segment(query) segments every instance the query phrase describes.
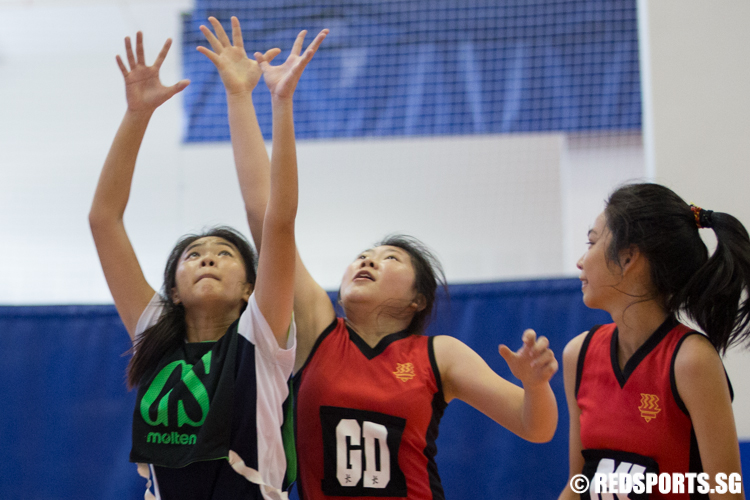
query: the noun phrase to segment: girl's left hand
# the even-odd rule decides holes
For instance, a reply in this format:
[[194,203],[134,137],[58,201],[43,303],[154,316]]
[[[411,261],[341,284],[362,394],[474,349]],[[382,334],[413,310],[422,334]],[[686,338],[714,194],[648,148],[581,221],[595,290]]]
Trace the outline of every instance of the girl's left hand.
[[264,55],[257,51],[254,55],[263,73],[265,82],[273,96],[281,98],[291,98],[298,82],[306,66],[310,61],[320,45],[330,31],[324,28],[302,54],[301,50],[307,30],[300,32],[296,39],[291,52],[287,59],[281,66],[271,66],[271,61],[281,52],[278,48],[269,50]]
[[514,376],[521,380],[525,388],[532,387],[547,383],[558,369],[558,363],[553,353],[549,347],[549,340],[543,336],[537,340],[535,330],[527,329],[522,335],[523,345],[518,351],[514,352],[504,345],[499,345],[499,353],[506,361]]

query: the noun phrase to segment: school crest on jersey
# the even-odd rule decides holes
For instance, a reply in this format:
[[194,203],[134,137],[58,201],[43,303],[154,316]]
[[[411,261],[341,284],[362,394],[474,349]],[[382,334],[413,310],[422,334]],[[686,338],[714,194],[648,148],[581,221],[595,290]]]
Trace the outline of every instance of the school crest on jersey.
[[402,437],[406,424],[406,419],[375,412],[327,406],[320,406],[320,416],[323,436],[324,456],[324,478],[322,482],[323,493],[327,495],[355,497],[367,496],[372,497],[407,497],[406,479],[398,464],[398,454]]
[[647,422],[649,422],[656,417],[661,410],[658,404],[659,403],[659,399],[658,395],[641,393],[641,400],[639,408],[641,416]]
[[411,363],[397,363],[397,369],[393,372],[394,376],[403,382],[406,382],[414,378],[416,375],[414,371],[414,365]]

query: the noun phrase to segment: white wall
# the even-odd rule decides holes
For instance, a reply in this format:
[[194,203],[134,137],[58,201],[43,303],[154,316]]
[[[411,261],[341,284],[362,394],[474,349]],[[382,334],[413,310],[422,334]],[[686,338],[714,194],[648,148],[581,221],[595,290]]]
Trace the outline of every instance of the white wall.
[[[750,200],[748,196],[750,180],[750,96],[748,84],[750,79],[750,3],[744,0],[724,0],[717,2],[706,2],[702,0],[640,0],[639,9],[644,110],[644,141],[646,145],[649,172],[653,172],[656,180],[671,187],[685,199],[705,208],[734,214],[750,228]],[[750,440],[750,354],[745,350],[733,350],[724,361],[735,390],[734,410],[741,439]]]
[[[643,163],[639,136],[590,135],[568,138],[561,134],[516,135],[310,141],[299,143],[301,187],[298,232],[299,247],[313,275],[328,289],[336,289],[345,266],[357,253],[391,232],[405,232],[423,239],[441,258],[450,282],[486,281],[576,274],[575,261],[584,248],[585,234],[609,189],[619,181],[642,175]],[[125,108],[122,78],[113,58],[123,53],[123,38],[144,30],[147,59],[152,61],[167,36],[179,41],[181,11],[190,8],[190,0],[0,2],[0,169],[0,236],[18,245],[0,245],[0,260],[14,263],[6,268],[0,285],[0,304],[72,303],[111,303],[111,299],[100,269],[87,224],[87,213],[102,163]],[[247,230],[228,143],[181,145],[182,111],[179,96],[158,109],[147,132],[137,166],[126,225],[148,280],[157,288],[168,251],[180,235],[219,222]],[[169,85],[180,78],[180,47],[175,43],[162,69],[162,80]]]

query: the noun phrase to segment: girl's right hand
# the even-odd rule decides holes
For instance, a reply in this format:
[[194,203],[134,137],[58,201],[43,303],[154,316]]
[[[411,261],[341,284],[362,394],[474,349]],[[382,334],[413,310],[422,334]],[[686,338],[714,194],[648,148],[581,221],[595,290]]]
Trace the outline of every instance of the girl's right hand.
[[188,86],[190,80],[182,80],[169,87],[164,87],[159,78],[159,71],[172,43],[171,39],[167,39],[155,62],[152,66],[147,66],[145,61],[142,32],[138,31],[136,38],[136,51],[134,56],[129,36],[125,38],[126,53],[130,71],[117,54],[116,60],[124,77],[126,86],[126,97],[129,111],[150,113],[174,95]]
[[262,74],[258,63],[253,59],[248,58],[244,48],[244,44],[239,20],[234,15],[231,19],[233,41],[231,41],[220,23],[215,17],[209,17],[208,19],[214,29],[215,34],[205,26],[201,25],[200,29],[214,51],[200,45],[197,50],[203,54],[215,65],[224,84],[227,94],[233,95],[252,91],[256,86]]

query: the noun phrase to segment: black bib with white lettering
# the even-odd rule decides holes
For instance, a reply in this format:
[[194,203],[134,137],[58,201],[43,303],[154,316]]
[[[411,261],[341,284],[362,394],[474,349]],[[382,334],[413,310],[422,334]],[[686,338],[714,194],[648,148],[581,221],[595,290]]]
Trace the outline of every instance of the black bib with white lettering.
[[325,477],[322,482],[322,490],[325,495],[356,497],[407,497],[407,490],[405,477],[398,464],[398,454],[402,437],[406,424],[406,420],[398,417],[374,412],[327,406],[321,406],[320,413],[323,436]]
[[173,468],[182,467],[197,461],[221,459],[228,456],[231,428],[231,412],[234,391],[237,344],[237,320],[218,342],[184,343],[165,356],[154,370],[148,373],[140,383],[133,417],[131,462],[138,462]]
[[[659,467],[657,462],[649,457],[635,453],[612,450],[586,449],[581,451],[585,461],[582,472],[592,484],[596,473],[605,474],[626,474],[632,477],[636,473],[644,476],[648,473],[659,474]],[[649,496],[647,492],[638,493],[632,491],[626,495],[631,500],[648,500]],[[597,499],[600,495],[587,491],[581,494],[581,498],[586,500]],[[612,496],[603,494],[602,497],[607,498]],[[615,496],[622,499],[625,494]]]

